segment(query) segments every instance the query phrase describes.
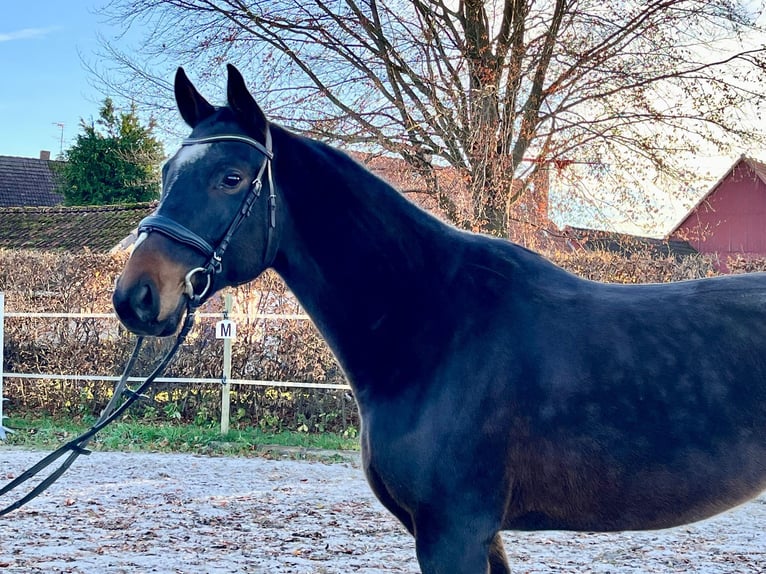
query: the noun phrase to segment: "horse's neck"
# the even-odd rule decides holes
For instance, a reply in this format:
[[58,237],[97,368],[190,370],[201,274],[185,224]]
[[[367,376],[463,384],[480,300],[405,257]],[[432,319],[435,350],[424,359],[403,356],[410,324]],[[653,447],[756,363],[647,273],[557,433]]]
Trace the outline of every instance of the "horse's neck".
[[436,312],[446,296],[447,285],[457,272],[460,248],[459,233],[428,215],[399,196],[397,192],[345,157],[322,157],[328,151],[320,147],[314,156],[300,153],[301,175],[292,174],[282,191],[288,214],[287,228],[281,231],[280,256],[275,266],[335,352],[353,383],[363,386],[384,378],[391,380],[402,369],[413,370],[427,361],[426,353],[415,349],[414,341],[421,337],[429,337],[434,324],[429,318]]

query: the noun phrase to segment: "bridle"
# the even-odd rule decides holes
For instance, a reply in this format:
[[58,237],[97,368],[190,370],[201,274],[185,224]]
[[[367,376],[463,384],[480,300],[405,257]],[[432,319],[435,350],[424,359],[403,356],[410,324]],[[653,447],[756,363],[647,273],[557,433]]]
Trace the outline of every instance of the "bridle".
[[[208,259],[204,266],[191,269],[185,276],[185,294],[187,298],[186,317],[172,347],[138,388],[132,390],[127,387],[127,381],[138,356],[144,337],[138,337],[131,356],[109,402],[94,425],[86,432],[66,443],[31,467],[0,489],[0,497],[32,479],[67,453],[68,457],[53,471],[36,485],[32,490],[12,504],[0,509],[0,517],[19,508],[42,493],[60,477],[80,455],[89,454],[86,446],[97,433],[124,413],[162,372],[180,347],[193,326],[195,312],[212,285],[213,276],[222,271],[222,258],[238,228],[250,214],[263,186],[262,179],[266,173],[269,188],[268,205],[268,234],[264,252],[264,267],[272,265],[276,252],[274,234],[276,227],[276,197],[271,164],[273,157],[271,133],[267,126],[265,145],[247,136],[232,134],[213,135],[201,138],[188,138],[181,143],[185,146],[225,141],[245,143],[254,147],[264,155],[264,159],[239,208],[216,247],[186,227],[171,218],[155,213],[143,219],[138,226],[138,234],[157,232],[202,253]],[[198,273],[204,274],[206,279],[204,287],[198,294],[191,280]]]
[[[174,219],[156,213],[148,216],[139,223],[138,234],[156,232],[160,233],[203,254],[207,259],[206,265],[191,269],[185,276],[185,293],[192,305],[199,306],[211,287],[213,276],[222,271],[222,257],[237,229],[250,214],[256,199],[260,196],[263,186],[263,177],[266,173],[269,188],[268,205],[268,234],[264,252],[264,267],[270,266],[274,261],[276,245],[274,239],[274,234],[276,227],[276,196],[272,173],[273,154],[271,132],[267,126],[265,137],[265,145],[248,136],[233,134],[224,134],[195,138],[187,138],[182,142],[182,146],[190,146],[218,142],[241,142],[256,148],[265,157],[238,210],[216,247]],[[192,280],[197,273],[205,275],[205,285],[199,293],[195,289]]]

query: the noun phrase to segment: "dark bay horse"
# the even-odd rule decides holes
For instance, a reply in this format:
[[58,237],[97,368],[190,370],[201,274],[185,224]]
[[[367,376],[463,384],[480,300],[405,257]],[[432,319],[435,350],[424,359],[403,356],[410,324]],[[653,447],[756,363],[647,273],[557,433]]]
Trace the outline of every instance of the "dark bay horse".
[[199,302],[225,286],[248,282],[271,266],[282,276],[337,355],[353,388],[361,412],[364,471],[375,494],[415,537],[418,561],[424,574],[507,574],[510,570],[498,531],[555,529],[597,531],[665,528],[705,518],[745,501],[766,489],[766,275],[753,274],[658,285],[627,286],[602,284],[580,279],[514,243],[458,230],[430,216],[342,152],[269,123],[234,68],[229,68],[227,107],[209,105],[179,69],[174,86],[179,111],[193,131],[180,150],[164,165],[164,192],[156,213],[141,223],[139,241],[116,286],[112,300],[123,323],[134,333],[163,336],[175,332],[188,298]]

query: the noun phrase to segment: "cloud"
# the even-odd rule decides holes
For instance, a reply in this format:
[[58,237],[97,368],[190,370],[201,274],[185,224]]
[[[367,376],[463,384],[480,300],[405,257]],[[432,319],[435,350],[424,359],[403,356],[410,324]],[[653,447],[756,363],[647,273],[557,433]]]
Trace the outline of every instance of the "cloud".
[[45,28],[26,28],[10,32],[0,32],[0,43],[9,41],[31,39],[44,37],[57,28],[55,27],[49,27]]

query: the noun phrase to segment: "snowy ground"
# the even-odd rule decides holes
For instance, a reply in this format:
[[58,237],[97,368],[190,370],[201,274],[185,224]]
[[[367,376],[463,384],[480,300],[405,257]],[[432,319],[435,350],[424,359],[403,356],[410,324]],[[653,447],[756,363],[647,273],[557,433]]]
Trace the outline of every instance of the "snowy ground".
[[[122,573],[292,573],[297,574],[360,573],[418,573],[412,539],[374,499],[357,464],[234,458],[213,458],[187,455],[100,453],[81,458],[46,494],[0,521],[0,574],[61,573],[113,574]],[[504,533],[504,539],[514,573],[596,573],[600,574],[691,573],[709,574],[766,573],[766,498],[762,497],[714,519],[672,530],[639,533],[599,534],[549,532],[528,534]],[[0,448],[0,485],[40,459],[44,453]],[[1,507],[12,502],[4,497]]]

